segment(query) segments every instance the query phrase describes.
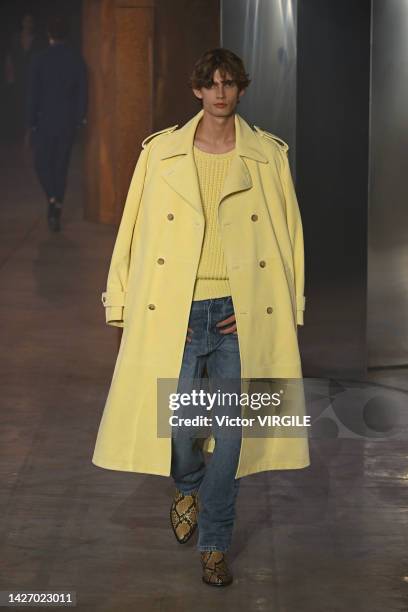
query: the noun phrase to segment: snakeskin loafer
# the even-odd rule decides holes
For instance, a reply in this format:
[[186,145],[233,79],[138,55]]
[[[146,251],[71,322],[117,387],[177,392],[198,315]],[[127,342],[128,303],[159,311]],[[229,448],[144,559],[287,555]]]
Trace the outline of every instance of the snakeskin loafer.
[[170,508],[170,520],[173,531],[178,542],[182,544],[186,543],[193,535],[197,527],[197,519],[199,510],[197,493],[193,491],[191,495],[185,495],[176,488],[176,493]]
[[229,569],[223,552],[219,551],[203,551],[200,553],[203,572],[202,578],[203,582],[212,586],[226,586],[232,583],[233,577]]

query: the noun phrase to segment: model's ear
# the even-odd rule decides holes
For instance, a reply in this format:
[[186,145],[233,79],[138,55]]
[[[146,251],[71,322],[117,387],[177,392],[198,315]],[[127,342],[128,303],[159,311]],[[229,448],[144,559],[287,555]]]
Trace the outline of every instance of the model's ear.
[[200,89],[197,89],[193,88],[192,90],[194,94],[198,99],[202,100],[203,98],[202,94]]

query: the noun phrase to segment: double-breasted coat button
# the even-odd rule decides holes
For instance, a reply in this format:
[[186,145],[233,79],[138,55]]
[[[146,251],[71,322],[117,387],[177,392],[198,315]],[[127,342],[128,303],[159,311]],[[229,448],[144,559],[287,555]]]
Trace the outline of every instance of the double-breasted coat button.
[[273,312],[273,308],[270,306],[268,306],[267,309],[266,308],[268,314],[272,313]]
[[148,307],[150,310],[154,310],[155,309],[155,305],[153,304],[149,304]]
[[160,264],[164,264],[164,259],[162,258],[158,258],[157,263]]
[[262,267],[262,268],[266,266],[266,262],[263,260],[262,259],[259,263],[260,267]]
[[251,216],[251,220],[253,221],[257,221],[258,219],[258,215],[256,214],[252,214]]
[[174,219],[174,215],[171,213],[170,212],[167,216],[168,220],[172,220]]

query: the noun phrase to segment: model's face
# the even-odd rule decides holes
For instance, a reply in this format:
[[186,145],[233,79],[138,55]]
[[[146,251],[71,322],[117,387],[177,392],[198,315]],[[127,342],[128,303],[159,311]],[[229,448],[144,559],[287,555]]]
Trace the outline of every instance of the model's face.
[[244,90],[238,93],[238,86],[229,73],[227,72],[223,80],[218,69],[214,73],[212,87],[203,87],[199,89],[193,89],[194,94],[199,98],[203,100],[203,110],[214,116],[228,116],[234,113],[239,99],[244,94]]

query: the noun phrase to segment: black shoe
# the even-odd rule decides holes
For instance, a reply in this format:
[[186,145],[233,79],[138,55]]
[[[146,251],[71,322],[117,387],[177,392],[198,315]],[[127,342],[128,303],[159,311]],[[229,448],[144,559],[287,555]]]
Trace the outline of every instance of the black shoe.
[[53,222],[54,228],[53,226],[53,231],[59,232],[61,228],[60,222],[61,212],[61,207],[55,207],[55,210]]
[[47,217],[49,226],[51,230],[55,232],[59,232],[61,227],[60,225],[61,207],[57,207],[55,204],[50,202],[49,205]]
[[53,220],[55,216],[55,211],[56,209],[55,202],[49,202],[48,205],[47,218],[50,229],[53,229]]
[[233,576],[229,569],[226,561],[224,552],[216,550],[214,551],[201,551],[200,555],[203,572],[202,577],[202,581],[207,584],[213,586],[225,586],[230,585],[233,581]]

